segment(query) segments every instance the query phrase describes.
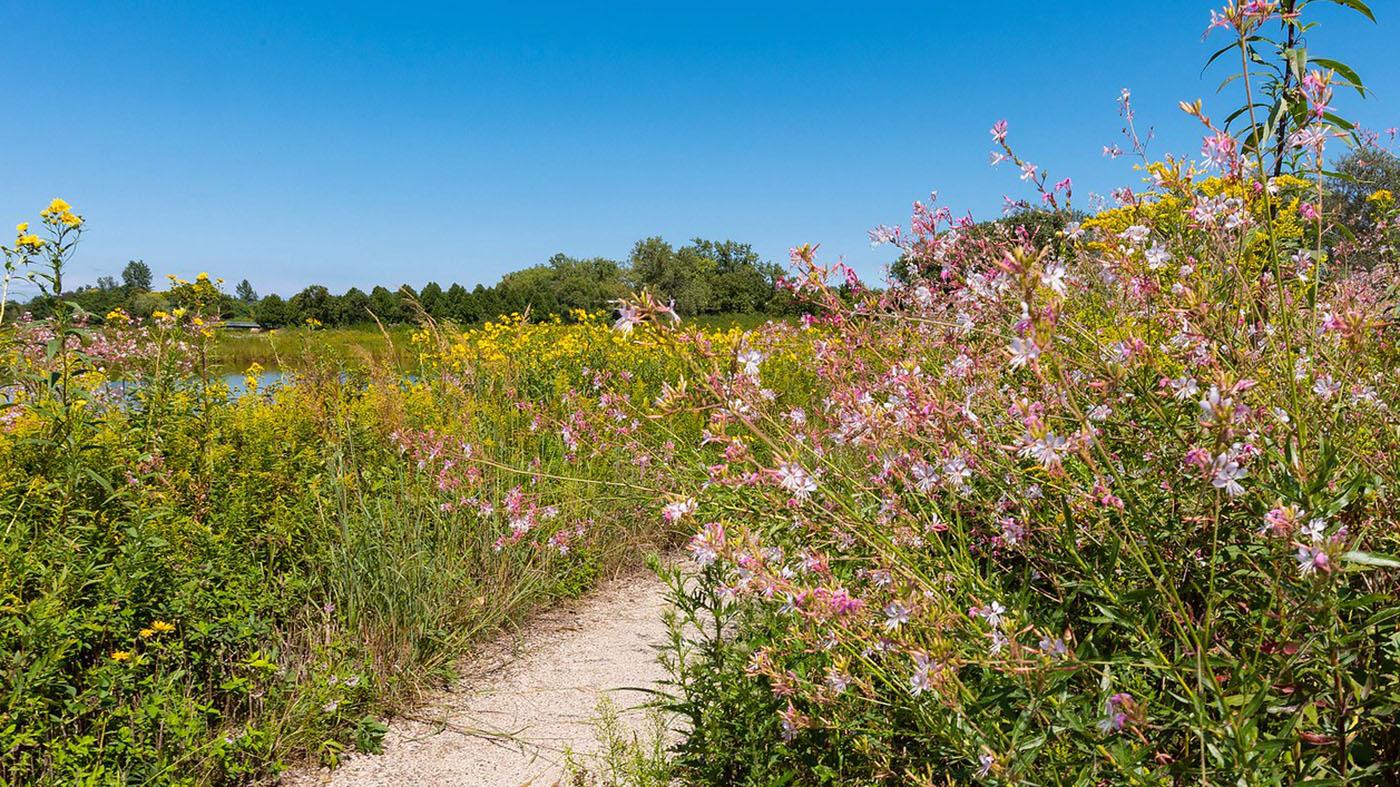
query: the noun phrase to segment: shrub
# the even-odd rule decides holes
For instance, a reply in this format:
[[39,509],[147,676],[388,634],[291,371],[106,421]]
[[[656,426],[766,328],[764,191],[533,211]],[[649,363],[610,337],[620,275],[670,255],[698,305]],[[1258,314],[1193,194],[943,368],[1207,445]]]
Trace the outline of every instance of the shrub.
[[[1264,783],[1390,781],[1400,778],[1400,685],[1395,488],[1397,482],[1395,280],[1379,272],[1355,272],[1324,243],[1331,229],[1320,194],[1322,146],[1337,129],[1318,109],[1292,130],[1282,175],[1264,175],[1272,134],[1254,126],[1237,141],[1187,105],[1208,127],[1203,164],[1170,159],[1148,166],[1149,189],[1117,192],[1115,204],[1043,241],[1023,232],[972,232],[946,210],[917,203],[911,229],[876,233],[900,245],[909,280],[883,292],[864,289],[847,268],[818,266],[810,247],[794,249],[792,287],[821,310],[808,324],[812,385],[794,384],[788,343],[805,332],[756,334],[723,359],[693,349],[695,385],[682,403],[706,415],[705,440],[671,481],[699,528],[689,547],[700,569],[671,576],[678,617],[670,661],[689,735],[677,752],[681,771],[700,783]],[[1068,209],[1069,181],[1055,185],[1006,146],[1005,123],[992,136],[1055,210]],[[1230,6],[1223,21],[1247,49],[1276,4]],[[1303,109],[1326,105],[1331,75],[1303,73]]]
[[[417,358],[413,377],[378,362],[352,372],[327,360],[310,329],[299,334],[309,348],[302,370],[287,381],[265,388],[250,369],[246,395],[235,397],[216,376],[219,281],[203,276],[171,282],[171,305],[141,319],[115,309],[98,328],[60,298],[50,319],[16,323],[0,339],[0,650],[0,780],[9,783],[245,783],[269,778],[299,757],[335,764],[347,750],[375,751],[386,728],[378,719],[450,674],[455,659],[475,643],[551,599],[578,594],[619,565],[667,542],[672,533],[646,507],[657,471],[610,448],[598,433],[627,434],[639,425],[618,416],[651,399],[673,361],[611,333],[593,314],[574,326],[506,319],[462,335],[428,325],[409,349]],[[64,202],[43,214],[44,236],[26,232],[6,251],[12,272],[31,275],[56,293],[84,222]],[[604,383],[619,389],[600,399]]]

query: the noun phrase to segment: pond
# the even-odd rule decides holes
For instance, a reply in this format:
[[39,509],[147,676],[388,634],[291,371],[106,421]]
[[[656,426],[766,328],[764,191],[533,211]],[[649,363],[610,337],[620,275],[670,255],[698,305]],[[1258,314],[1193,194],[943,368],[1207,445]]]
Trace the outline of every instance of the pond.
[[[247,374],[243,373],[221,374],[219,378],[228,387],[232,398],[238,398],[248,393]],[[134,393],[140,384],[121,380],[117,380],[103,384],[102,389],[123,399]],[[288,375],[278,370],[263,370],[257,374],[258,389],[265,390],[270,386],[288,379]]]
[[[248,375],[243,373],[222,374],[221,379],[229,388],[232,397],[240,397],[248,392],[247,379]],[[264,390],[271,385],[282,381],[288,377],[283,371],[264,369],[256,374],[258,387]]]

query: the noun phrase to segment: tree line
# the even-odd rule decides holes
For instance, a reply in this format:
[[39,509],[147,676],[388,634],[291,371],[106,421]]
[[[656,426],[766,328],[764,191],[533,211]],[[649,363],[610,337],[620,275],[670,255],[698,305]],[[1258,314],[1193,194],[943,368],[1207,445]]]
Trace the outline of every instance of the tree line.
[[[647,289],[662,299],[674,300],[678,313],[688,316],[724,313],[779,315],[796,311],[792,298],[775,286],[783,268],[765,260],[746,243],[697,239],[678,247],[657,236],[638,241],[625,261],[554,254],[547,262],[509,273],[492,286],[428,283],[423,285],[377,286],[367,292],[353,287],[338,295],[322,285],[311,285],[286,298],[274,293],[261,296],[246,278],[224,295],[220,311],[227,319],[254,321],[267,328],[316,323],[327,326],[351,326],[378,321],[387,324],[415,322],[420,310],[437,319],[469,324],[493,319],[500,315],[528,311],[534,316],[567,315],[574,310],[600,310],[632,291]],[[149,265],[134,259],[116,276],[102,276],[96,283],[64,294],[98,320],[118,307],[139,318],[171,307],[168,291],[156,290]],[[51,305],[39,297],[16,308],[38,319],[47,315]]]
[[[230,319],[252,320],[266,327],[300,325],[312,320],[327,326],[345,326],[379,321],[389,325],[417,321],[419,308],[433,318],[469,324],[528,309],[535,316],[566,315],[574,309],[605,310],[613,300],[643,288],[665,300],[674,300],[677,311],[685,316],[725,313],[781,316],[799,310],[789,294],[775,286],[783,268],[760,257],[748,243],[698,239],[677,248],[658,236],[637,241],[626,261],[553,255],[546,263],[511,272],[492,286],[427,283],[416,289],[407,283],[394,288],[376,286],[367,293],[355,287],[336,295],[323,285],[311,285],[286,299],[274,293],[260,297],[246,278],[225,294],[220,313]],[[1368,244],[1365,239],[1376,228],[1367,197],[1380,187],[1400,195],[1400,159],[1373,140],[1340,157],[1327,184],[1325,201],[1343,226],[1354,227],[1360,237],[1330,238],[1329,243],[1346,246],[1354,263],[1371,266],[1396,258],[1391,246]],[[118,278],[104,275],[94,284],[63,294],[98,319],[118,307],[139,318],[171,307],[169,292],[154,290],[150,267],[140,260],[129,262]],[[976,223],[971,231],[995,233],[1020,228],[1033,238],[1042,240],[1085,214],[1024,208],[998,219]],[[27,312],[36,319],[47,316],[52,305],[39,298],[6,307],[6,317]],[[906,282],[913,272],[903,257],[891,264],[890,275]]]

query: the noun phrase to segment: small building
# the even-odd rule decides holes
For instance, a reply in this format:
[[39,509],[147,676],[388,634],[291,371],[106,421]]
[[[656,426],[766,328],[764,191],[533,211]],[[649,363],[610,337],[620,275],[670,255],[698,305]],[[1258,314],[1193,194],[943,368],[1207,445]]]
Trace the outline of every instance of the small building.
[[258,322],[250,320],[226,320],[218,326],[226,330],[239,331],[247,331],[253,333],[257,333],[261,332],[263,326]]

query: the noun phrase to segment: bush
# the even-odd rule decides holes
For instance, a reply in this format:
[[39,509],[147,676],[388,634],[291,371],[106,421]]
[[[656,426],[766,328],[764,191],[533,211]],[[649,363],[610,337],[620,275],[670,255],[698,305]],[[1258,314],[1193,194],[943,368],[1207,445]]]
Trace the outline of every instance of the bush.
[[[250,369],[246,395],[235,397],[214,374],[214,324],[222,299],[216,279],[172,282],[172,304],[143,320],[114,309],[99,328],[60,298],[50,320],[19,322],[0,336],[0,546],[0,781],[7,783],[243,783],[265,780],[300,758],[335,764],[347,750],[375,751],[386,729],[378,719],[449,675],[455,660],[475,643],[551,599],[580,594],[595,580],[673,537],[645,506],[656,470],[609,449],[596,430],[629,431],[615,416],[654,396],[675,362],[614,334],[593,315],[577,315],[580,325],[531,324],[517,318],[458,335],[429,325],[413,339],[414,375],[372,361],[352,372],[315,355],[315,332],[300,332],[310,350],[298,375],[268,389]],[[45,212],[45,237],[24,234],[9,255],[56,291],[84,221],[65,205]],[[595,391],[613,381],[629,390],[600,401]]]
[[[671,406],[706,414],[705,438],[670,486],[699,526],[689,547],[701,569],[671,577],[679,615],[670,660],[676,683],[673,705],[690,729],[678,753],[680,771],[700,783],[1289,783],[1400,780],[1400,627],[1395,490],[1397,481],[1395,280],[1382,272],[1355,271],[1325,243],[1332,228],[1320,202],[1322,147],[1332,130],[1317,119],[1290,134],[1289,171],[1268,178],[1264,146],[1230,137],[1189,106],[1209,126],[1204,165],[1170,159],[1147,167],[1153,186],[1045,239],[1023,232],[970,232],[946,211],[917,204],[911,232],[880,231],[900,245],[909,280],[884,292],[865,290],[844,267],[821,268],[807,246],[794,251],[794,288],[819,309],[805,330],[776,328],[752,336],[725,358],[679,336],[701,384]],[[1056,211],[1069,192],[1005,147],[1005,123],[991,133]],[[1262,11],[1231,7],[1229,18],[1247,46]],[[1325,104],[1329,75],[1310,71],[1304,84],[1306,101]],[[802,341],[813,355],[800,360],[790,348]]]

